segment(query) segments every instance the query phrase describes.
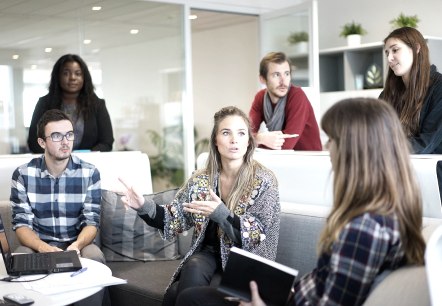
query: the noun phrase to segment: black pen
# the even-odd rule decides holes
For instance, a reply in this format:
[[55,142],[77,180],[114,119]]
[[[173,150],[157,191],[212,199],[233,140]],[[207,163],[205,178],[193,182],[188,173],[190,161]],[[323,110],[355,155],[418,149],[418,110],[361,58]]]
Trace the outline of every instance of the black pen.
[[81,268],[82,269],[76,271],[69,276],[73,277],[76,276],[83,272],[87,270],[87,267],[85,267]]

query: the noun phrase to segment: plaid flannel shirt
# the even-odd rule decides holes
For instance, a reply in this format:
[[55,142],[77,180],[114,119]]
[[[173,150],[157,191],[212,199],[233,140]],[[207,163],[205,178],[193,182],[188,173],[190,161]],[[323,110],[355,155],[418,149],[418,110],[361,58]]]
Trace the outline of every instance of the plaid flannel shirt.
[[13,227],[15,231],[18,227],[26,226],[34,230],[44,242],[68,242],[75,241],[82,228],[87,225],[99,226],[100,216],[101,188],[100,173],[93,165],[85,162],[75,156],[71,156],[66,168],[60,177],[56,178],[49,173],[43,156],[34,158],[30,162],[19,167],[14,172],[12,178],[10,202],[11,200],[13,215]]
[[402,245],[397,218],[366,213],[349,222],[342,230],[337,241],[333,242],[331,254],[322,253],[319,257],[317,267],[310,273],[304,276],[295,286],[294,305],[361,305],[368,296],[376,276],[386,270],[393,270],[405,264],[405,256]]

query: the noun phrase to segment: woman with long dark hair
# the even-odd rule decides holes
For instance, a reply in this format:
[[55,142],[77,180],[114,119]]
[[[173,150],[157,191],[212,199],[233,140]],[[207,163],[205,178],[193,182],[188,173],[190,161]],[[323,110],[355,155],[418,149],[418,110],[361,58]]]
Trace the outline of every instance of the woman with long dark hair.
[[412,146],[412,153],[421,154],[442,154],[442,75],[437,70],[436,66],[430,64],[430,57],[427,42],[419,31],[410,27],[402,27],[391,32],[384,40],[384,49],[388,64],[388,72],[384,89],[379,96],[393,106],[398,115],[403,128]]
[[103,99],[98,98],[94,91],[94,87],[89,69],[84,61],[78,55],[72,54],[65,54],[55,64],[52,71],[48,94],[40,98],[36,105],[32,118],[28,138],[28,145],[31,152],[36,153],[41,153],[43,152],[37,141],[37,124],[44,112],[50,109],[59,109],[65,112],[70,118],[74,126],[75,139],[73,147],[76,150],[111,151],[114,140],[112,126],[109,114]]

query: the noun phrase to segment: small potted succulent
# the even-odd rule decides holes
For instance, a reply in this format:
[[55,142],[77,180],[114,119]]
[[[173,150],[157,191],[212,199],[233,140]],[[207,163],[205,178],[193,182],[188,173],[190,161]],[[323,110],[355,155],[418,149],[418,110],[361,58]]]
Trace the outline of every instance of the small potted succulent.
[[417,15],[412,15],[408,16],[403,14],[404,13],[400,13],[400,15],[394,19],[390,21],[390,24],[394,27],[392,28],[411,27],[416,28],[418,23],[420,20]]
[[360,23],[357,23],[354,21],[347,23],[343,26],[341,31],[340,36],[343,37],[347,38],[347,42],[348,46],[352,46],[359,45],[361,41],[361,36],[366,34],[367,32],[362,26]]
[[308,51],[308,44],[309,36],[307,32],[303,31],[299,31],[299,32],[291,32],[287,39],[288,43],[294,47],[294,52],[298,54],[301,53],[307,53]]

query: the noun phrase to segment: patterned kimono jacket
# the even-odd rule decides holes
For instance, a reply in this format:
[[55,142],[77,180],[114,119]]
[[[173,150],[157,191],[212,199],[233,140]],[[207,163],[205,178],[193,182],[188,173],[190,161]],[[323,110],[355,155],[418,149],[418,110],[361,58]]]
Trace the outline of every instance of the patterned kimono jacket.
[[[241,248],[271,260],[275,260],[280,226],[280,204],[278,186],[276,178],[271,171],[260,165],[257,168],[253,184],[253,190],[250,196],[241,198],[234,212],[240,219],[241,243]],[[203,169],[195,172],[187,182],[185,187],[180,189],[171,204],[165,206],[165,225],[162,234],[164,239],[173,239],[179,234],[193,227],[194,231],[190,250],[179,265],[170,282],[168,288],[176,280],[184,264],[192,254],[200,248],[203,241],[209,218],[183,211],[182,203],[188,203],[195,200],[200,201],[205,200],[209,193],[209,177]],[[220,249],[223,270],[225,267],[230,249],[235,244],[221,229],[220,242]],[[217,190],[219,173],[214,181],[214,186],[211,186],[212,190]]]

